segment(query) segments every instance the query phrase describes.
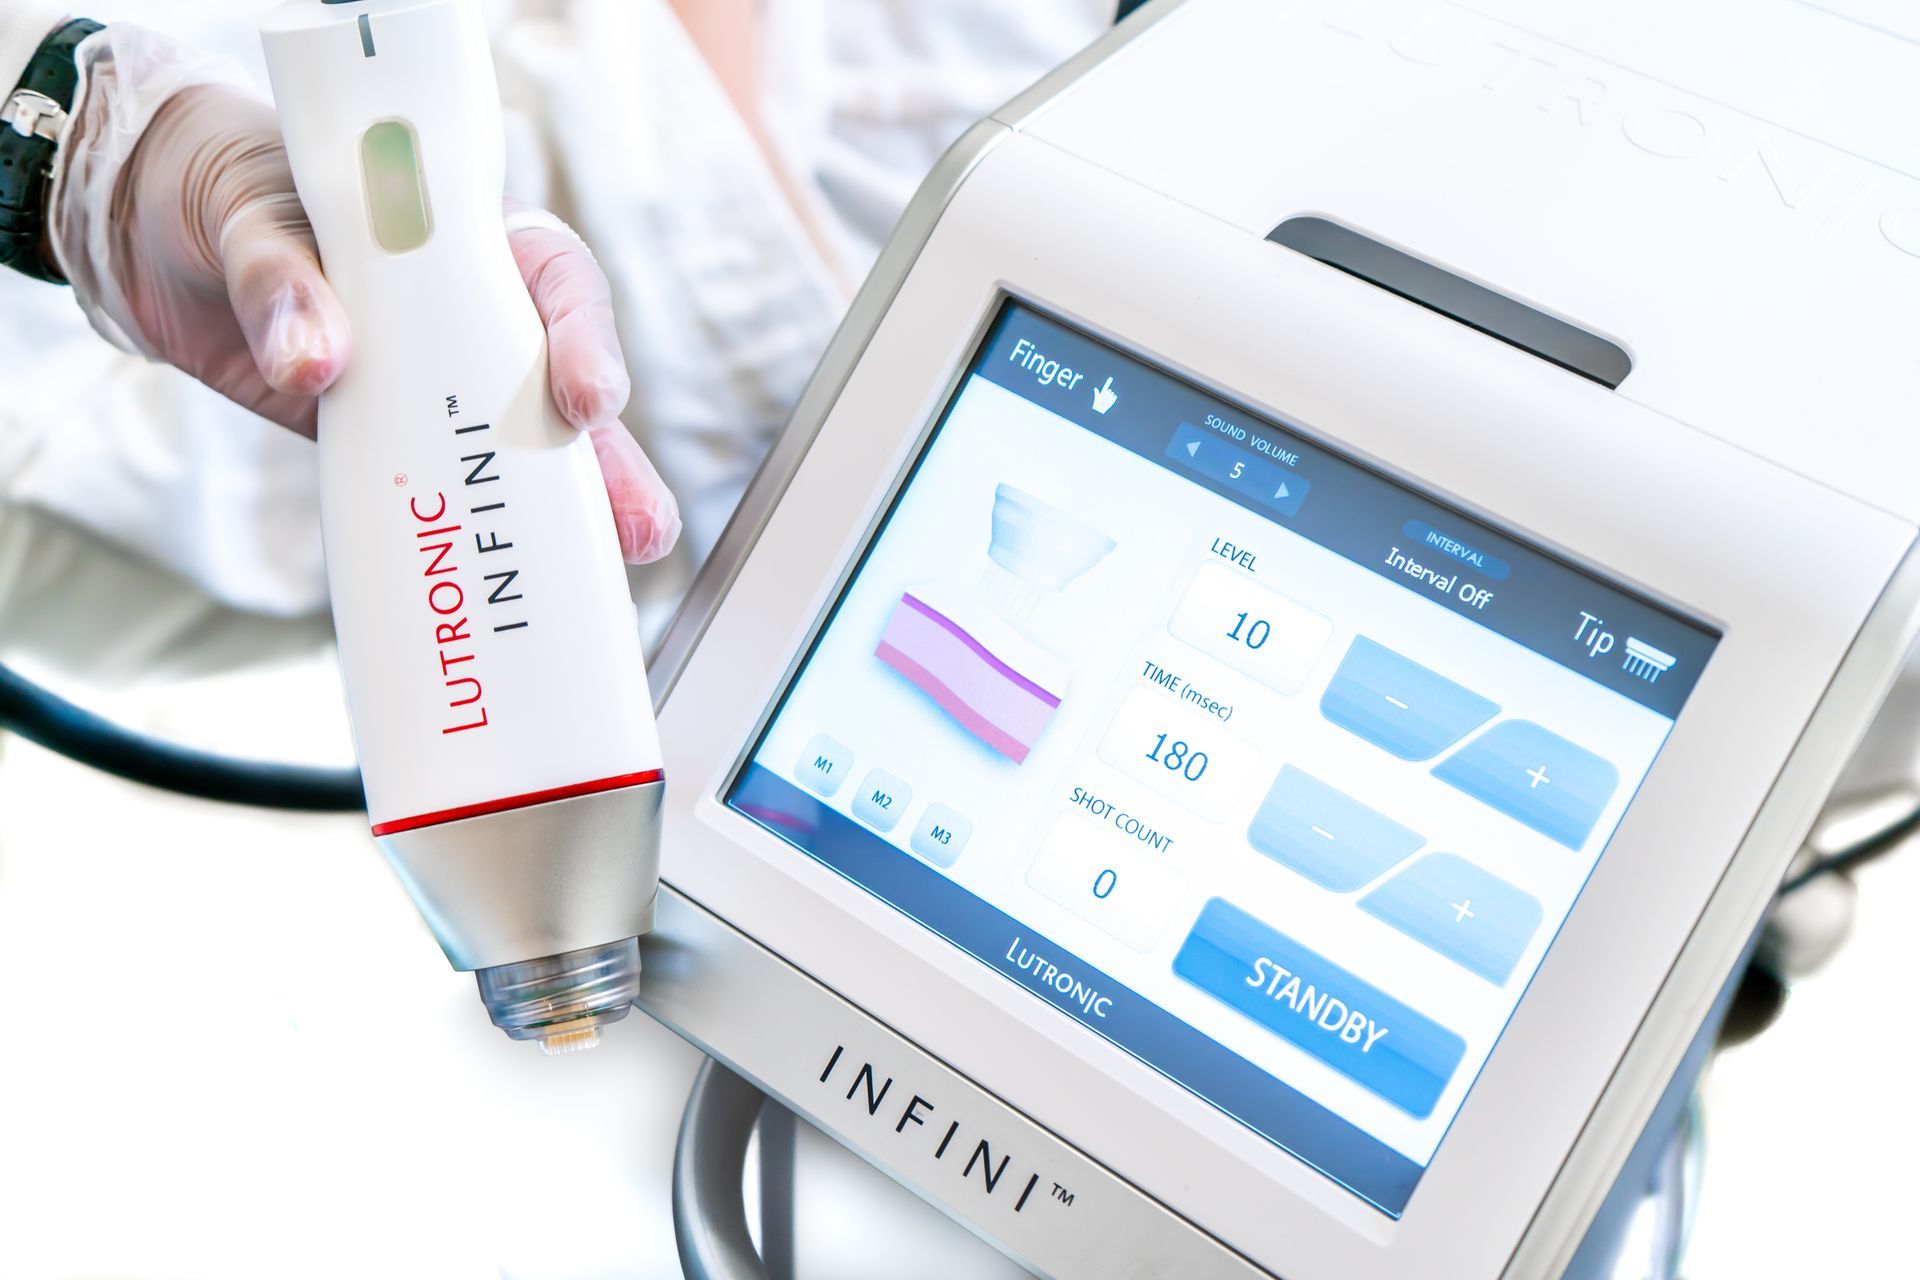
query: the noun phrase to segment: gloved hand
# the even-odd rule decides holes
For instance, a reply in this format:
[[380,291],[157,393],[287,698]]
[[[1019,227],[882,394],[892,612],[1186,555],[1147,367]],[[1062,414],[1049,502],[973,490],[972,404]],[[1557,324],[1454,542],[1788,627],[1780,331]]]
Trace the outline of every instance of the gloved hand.
[[[61,154],[50,219],[54,251],[95,325],[110,338],[182,369],[243,406],[310,437],[315,433],[316,395],[334,382],[351,358],[352,339],[345,315],[320,270],[314,238],[296,193],[273,111],[261,98],[219,80],[225,69],[153,32],[118,24],[99,34],[81,59],[87,75]],[[581,241],[549,215],[525,209],[510,215],[512,250],[549,336],[551,391],[566,420],[592,437],[611,501],[624,557],[643,564],[667,554],[681,530],[676,502],[619,418],[631,387],[615,333],[609,284]]]

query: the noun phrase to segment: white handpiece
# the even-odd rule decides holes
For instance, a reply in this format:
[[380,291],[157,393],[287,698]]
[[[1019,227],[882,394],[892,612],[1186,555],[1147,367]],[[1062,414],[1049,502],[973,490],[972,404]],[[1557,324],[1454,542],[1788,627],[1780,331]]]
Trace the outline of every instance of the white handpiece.
[[325,271],[352,321],[355,348],[344,375],[320,400],[318,437],[323,531],[340,656],[373,830],[456,968],[477,970],[492,1015],[511,1035],[568,1046],[624,1012],[639,968],[636,936],[651,927],[662,766],[637,628],[607,497],[591,442],[565,422],[550,399],[545,334],[508,246],[502,220],[503,130],[493,65],[476,0],[295,0],[273,11],[262,29],[266,58],[298,191],[315,230]]

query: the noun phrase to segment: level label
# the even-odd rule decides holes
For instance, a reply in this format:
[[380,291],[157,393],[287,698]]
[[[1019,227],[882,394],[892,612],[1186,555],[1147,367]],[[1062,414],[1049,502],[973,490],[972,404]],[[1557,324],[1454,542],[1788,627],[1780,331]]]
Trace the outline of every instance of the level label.
[[1220,562],[1209,560],[1201,565],[1168,623],[1173,636],[1279,693],[1293,694],[1302,686],[1333,632],[1331,620]]

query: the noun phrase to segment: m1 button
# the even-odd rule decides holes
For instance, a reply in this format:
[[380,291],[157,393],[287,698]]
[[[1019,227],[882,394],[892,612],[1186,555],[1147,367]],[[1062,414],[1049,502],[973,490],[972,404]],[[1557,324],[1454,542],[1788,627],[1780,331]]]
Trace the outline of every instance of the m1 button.
[[807,744],[795,765],[795,776],[804,785],[823,797],[830,798],[839,791],[852,764],[852,753],[848,748],[823,734],[816,734]]

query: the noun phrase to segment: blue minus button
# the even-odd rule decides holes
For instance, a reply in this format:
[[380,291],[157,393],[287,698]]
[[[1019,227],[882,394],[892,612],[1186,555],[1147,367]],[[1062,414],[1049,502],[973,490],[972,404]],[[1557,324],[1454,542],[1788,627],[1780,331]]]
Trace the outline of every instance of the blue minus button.
[[1464,1040],[1330,961],[1219,898],[1209,901],[1172,964],[1176,975],[1418,1119],[1429,1116],[1465,1053]]

